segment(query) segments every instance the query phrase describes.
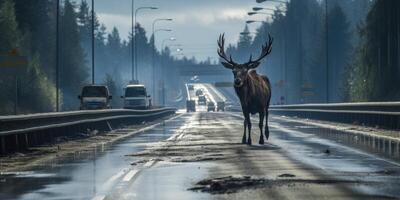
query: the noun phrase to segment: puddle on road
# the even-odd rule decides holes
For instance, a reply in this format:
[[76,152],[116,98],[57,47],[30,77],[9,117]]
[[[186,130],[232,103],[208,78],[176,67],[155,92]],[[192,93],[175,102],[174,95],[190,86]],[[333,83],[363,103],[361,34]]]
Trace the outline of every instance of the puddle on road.
[[68,155],[62,158],[53,160],[50,162],[43,163],[39,166],[34,167],[27,172],[19,172],[4,174],[0,174],[0,199],[58,199],[61,197],[67,199],[90,199],[98,193],[110,188],[103,188],[103,183],[111,177],[118,171],[122,171],[138,158],[124,156],[127,154],[144,150],[149,143],[153,143],[165,140],[171,136],[175,130],[185,123],[186,118],[184,117],[179,119],[169,120],[153,129],[148,130],[110,145],[104,144],[96,147],[91,150],[78,152]]
[[[175,163],[160,161],[154,167],[144,170],[138,178],[134,182],[129,191],[121,196],[130,196],[135,198],[133,199],[161,199],[165,200],[188,199],[211,199],[210,194],[204,193],[199,194],[192,191],[187,190],[188,185],[192,185],[199,180],[207,176],[208,169],[214,166],[212,163]],[[117,199],[128,199],[119,197]]]

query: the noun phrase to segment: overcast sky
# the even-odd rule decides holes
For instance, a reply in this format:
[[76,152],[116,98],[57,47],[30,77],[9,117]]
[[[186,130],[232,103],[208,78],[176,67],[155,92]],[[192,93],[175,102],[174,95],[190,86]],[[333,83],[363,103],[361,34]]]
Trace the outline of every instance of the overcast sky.
[[[172,29],[174,32],[158,32],[156,35],[156,43],[158,48],[161,48],[161,41],[166,38],[174,36],[177,40],[168,44],[183,44],[184,54],[189,57],[194,56],[199,60],[203,60],[209,57],[216,60],[216,41],[220,33],[225,33],[227,42],[231,43],[237,41],[239,34],[243,29],[245,25],[245,21],[251,19],[261,20],[265,19],[266,15],[252,16],[247,16],[247,12],[251,10],[253,6],[273,7],[278,4],[270,2],[258,4],[253,0],[135,0],[135,8],[143,6],[154,6],[160,8],[157,10],[141,10],[138,14],[137,21],[145,27],[148,36],[151,36],[151,26],[154,19],[159,18],[172,18],[174,22],[158,22],[155,28],[163,28]],[[105,24],[109,32],[113,26],[118,28],[123,39],[126,39],[131,27],[131,0],[95,0],[95,10],[99,17],[100,22]],[[252,32],[259,25],[257,22],[249,26]]]

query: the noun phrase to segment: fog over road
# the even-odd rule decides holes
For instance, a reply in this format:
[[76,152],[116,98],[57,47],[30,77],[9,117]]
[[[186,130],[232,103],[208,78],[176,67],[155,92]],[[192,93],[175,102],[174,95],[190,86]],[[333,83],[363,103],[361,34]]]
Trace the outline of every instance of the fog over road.
[[[181,113],[166,121],[109,147],[98,147],[92,151],[79,153],[38,166],[27,172],[0,174],[0,199],[175,199],[367,199],[400,198],[399,183],[400,167],[398,163],[341,144],[340,140],[334,141],[323,138],[318,133],[328,131],[322,128],[293,121],[283,117],[270,116],[270,140],[264,145],[255,145],[251,146],[240,144],[243,131],[243,118],[240,112],[206,112],[201,107],[202,111],[193,113]],[[195,87],[205,88],[210,99],[220,99],[224,92],[220,93],[211,85],[200,85]],[[253,144],[258,144],[259,133],[258,124],[258,117],[254,115],[252,134]],[[236,101],[225,96],[230,101]]]

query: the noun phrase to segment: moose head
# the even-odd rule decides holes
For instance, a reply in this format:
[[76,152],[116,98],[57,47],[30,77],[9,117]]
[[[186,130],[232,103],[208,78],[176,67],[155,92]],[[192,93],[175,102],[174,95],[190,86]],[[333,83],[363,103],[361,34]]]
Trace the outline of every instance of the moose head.
[[218,54],[224,61],[220,62],[224,65],[223,66],[229,69],[231,69],[234,75],[234,86],[237,87],[241,87],[247,78],[247,76],[248,70],[257,68],[259,65],[262,59],[266,57],[267,55],[271,53],[272,48],[273,38],[268,34],[269,39],[267,43],[266,44],[262,46],[261,54],[256,60],[252,60],[252,55],[250,55],[250,58],[248,62],[241,64],[239,64],[233,61],[231,56],[228,57],[225,53],[224,48],[225,39],[224,38],[224,34],[221,34],[218,40]]

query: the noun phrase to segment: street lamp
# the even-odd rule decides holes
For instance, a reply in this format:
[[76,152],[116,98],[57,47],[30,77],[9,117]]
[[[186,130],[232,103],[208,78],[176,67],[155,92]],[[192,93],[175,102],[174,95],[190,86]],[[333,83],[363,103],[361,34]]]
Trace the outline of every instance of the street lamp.
[[[155,42],[155,34],[158,32],[172,32],[172,30],[170,29],[158,29],[154,30],[153,31],[153,41],[152,58],[152,66],[153,88],[153,103],[155,103],[156,97],[156,92],[155,87],[156,89],[156,84],[155,61],[155,55],[156,51]],[[154,29],[154,21],[153,23],[153,29]]]
[[[137,32],[137,25],[136,27],[137,19],[137,15],[140,10],[146,10],[144,9],[150,10],[154,10],[159,9],[156,7],[140,7],[135,10],[134,25],[134,57],[134,69],[131,70],[134,71],[135,78],[137,81],[137,71],[138,73],[137,66],[137,36],[136,38]],[[132,78],[133,80],[133,76],[132,74]]]
[[247,14],[250,16],[258,14],[270,15],[273,13],[259,12],[248,12]]
[[259,23],[263,23],[263,21],[257,20],[247,20],[246,23],[249,24],[259,22]]
[[163,40],[162,39],[161,50],[162,51],[164,51],[164,46],[165,42],[170,41],[176,41],[176,38],[172,37],[168,38],[167,38]]
[[287,1],[279,0],[256,0],[257,3],[262,3],[267,1],[276,2],[283,3],[287,3]]

